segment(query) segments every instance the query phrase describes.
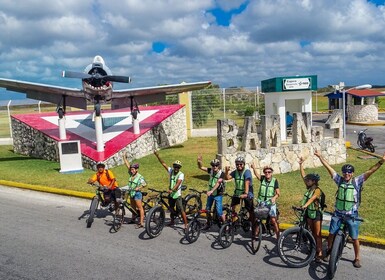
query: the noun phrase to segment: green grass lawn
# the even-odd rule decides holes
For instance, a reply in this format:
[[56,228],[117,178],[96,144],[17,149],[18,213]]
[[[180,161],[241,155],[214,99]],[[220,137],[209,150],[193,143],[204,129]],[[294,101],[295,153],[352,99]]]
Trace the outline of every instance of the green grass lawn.
[[[0,179],[38,185],[41,185],[86,192],[92,192],[92,188],[85,183],[94,172],[86,169],[83,173],[75,174],[59,174],[60,167],[59,163],[18,155],[13,153],[11,146],[0,146]],[[198,169],[196,161],[197,155],[202,154],[206,166],[215,155],[217,148],[216,138],[192,138],[181,145],[159,151],[160,155],[170,166],[175,159],[181,160],[183,165],[182,169],[186,177],[185,185],[204,190],[207,184],[208,175]],[[360,214],[365,220],[360,229],[363,235],[377,237],[385,237],[385,220],[383,216],[385,208],[385,196],[379,194],[379,190],[383,190],[383,182],[384,166],[365,183]],[[275,175],[280,182],[281,196],[278,201],[281,214],[280,222],[294,222],[294,215],[290,209],[291,205],[298,205],[306,188],[300,177],[299,171],[289,173]],[[139,172],[145,177],[149,187],[160,189],[166,189],[168,184],[168,177],[166,172],[153,154],[137,160],[140,164]],[[321,176],[320,186],[326,194],[328,210],[332,212],[336,187],[332,180],[323,167],[308,169],[305,172],[318,172]],[[360,174],[370,168],[379,159],[370,159],[364,160],[357,158],[362,153],[352,150],[348,150],[348,161],[356,167],[356,173]],[[118,180],[120,186],[125,185],[128,178],[126,166],[111,168]],[[227,184],[226,191],[232,194],[234,187],[232,182]],[[342,165],[333,166],[338,172]],[[258,192],[258,183],[254,192]]]

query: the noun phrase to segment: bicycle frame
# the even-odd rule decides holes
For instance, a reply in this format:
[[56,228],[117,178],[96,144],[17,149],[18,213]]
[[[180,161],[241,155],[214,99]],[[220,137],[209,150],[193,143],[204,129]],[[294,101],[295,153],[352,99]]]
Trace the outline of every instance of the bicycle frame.
[[356,217],[348,215],[339,215],[341,216],[337,216],[341,219],[341,224],[339,229],[334,238],[333,243],[331,250],[328,271],[328,275],[330,279],[334,279],[333,278],[337,269],[337,266],[340,259],[342,255],[344,249],[348,241],[348,237],[349,237],[347,221],[352,219],[354,223],[354,221],[363,221],[363,219]]

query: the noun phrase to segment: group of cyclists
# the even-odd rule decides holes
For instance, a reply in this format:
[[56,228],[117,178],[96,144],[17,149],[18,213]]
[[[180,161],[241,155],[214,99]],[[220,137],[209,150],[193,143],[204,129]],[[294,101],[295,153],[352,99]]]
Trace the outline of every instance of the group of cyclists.
[[[360,258],[360,247],[358,239],[358,232],[359,222],[353,218],[358,216],[358,211],[361,200],[361,195],[363,184],[374,172],[378,170],[385,161],[385,152],[383,158],[361,175],[354,177],[354,167],[348,163],[342,166],[342,176],[337,173],[323,157],[320,151],[315,150],[314,154],[327,170],[337,186],[336,199],[333,214],[330,225],[326,254],[323,254],[322,245],[321,227],[323,216],[323,206],[324,194],[319,186],[320,176],[314,173],[305,174],[303,164],[306,160],[301,157],[299,161],[300,173],[306,187],[306,190],[300,203],[305,212],[306,222],[316,241],[316,262],[328,261],[334,237],[340,226],[343,216],[353,217],[349,221],[349,234],[353,242],[355,257],[352,264],[357,268],[361,267]],[[243,199],[245,207],[249,213],[249,219],[252,224],[255,220],[255,207],[262,203],[269,206],[270,221],[278,241],[280,233],[278,221],[277,199],[280,195],[279,182],[273,175],[274,169],[269,166],[262,167],[262,175],[254,162],[250,165],[251,170],[246,167],[245,157],[239,155],[235,160],[235,168],[232,172],[230,166],[226,166],[223,173],[220,167],[222,163],[217,159],[211,160],[210,167],[204,167],[202,156],[197,156],[197,164],[199,169],[209,174],[205,212],[207,213],[207,222],[204,229],[208,230],[211,225],[210,220],[212,207],[215,202],[218,217],[224,222],[225,218],[222,206],[222,197],[226,180],[234,180],[235,187],[230,206],[234,211]],[[176,212],[180,212],[186,231],[188,223],[182,199],[182,187],[184,179],[181,162],[177,159],[170,168],[161,158],[158,152],[154,151],[155,156],[167,172],[169,180],[168,197],[173,213],[171,213],[169,226],[173,226],[175,222]],[[142,175],[138,173],[139,163],[130,164],[126,155],[124,161],[129,173],[128,185],[121,189],[128,188],[131,205],[137,207],[139,214],[139,221],[135,228],[142,228],[144,224],[144,212],[142,204],[142,188],[146,186],[146,182]],[[98,182],[110,193],[116,208],[118,203],[122,201],[121,192],[117,185],[116,180],[112,172],[106,169],[104,163],[98,163],[96,173],[89,179],[88,183]],[[259,182],[259,189],[255,199],[252,171]],[[137,217],[133,216],[130,223],[135,223]],[[254,232],[252,236],[258,236],[258,232]]]

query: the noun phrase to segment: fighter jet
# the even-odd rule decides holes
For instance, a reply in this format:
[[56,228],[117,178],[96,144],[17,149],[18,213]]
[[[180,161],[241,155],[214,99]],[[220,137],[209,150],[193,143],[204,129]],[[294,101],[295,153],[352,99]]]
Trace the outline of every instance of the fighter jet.
[[116,109],[130,107],[132,116],[135,120],[139,111],[137,103],[145,103],[158,102],[164,100],[166,94],[178,93],[188,91],[202,89],[209,85],[210,81],[177,84],[139,88],[116,90],[113,89],[113,83],[130,83],[131,79],[127,76],[119,76],[113,75],[101,56],[97,55],[93,59],[92,63],[87,66],[83,72],[63,71],[62,76],[68,78],[78,78],[82,80],[82,89],[72,88],[15,80],[0,78],[0,87],[5,88],[8,90],[27,94],[27,98],[39,100],[57,104],[57,112],[60,119],[64,117],[66,110],[66,106],[76,107],[82,109],[87,109],[87,102],[94,103],[95,115],[100,117],[101,111],[101,104],[111,103],[111,109]]

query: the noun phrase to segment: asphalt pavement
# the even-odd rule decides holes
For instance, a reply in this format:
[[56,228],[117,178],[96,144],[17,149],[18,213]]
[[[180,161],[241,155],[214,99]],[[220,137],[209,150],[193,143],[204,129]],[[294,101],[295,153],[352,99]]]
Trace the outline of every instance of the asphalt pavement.
[[[244,279],[326,279],[327,263],[312,263],[304,268],[292,269],[283,263],[277,253],[275,239],[264,235],[260,249],[254,256],[250,251],[250,237],[241,230],[237,234],[233,243],[229,248],[223,249],[216,241],[218,230],[215,226],[210,231],[202,232],[196,243],[188,244],[184,238],[181,224],[164,228],[160,236],[150,239],[142,229],[135,229],[134,225],[124,224],[118,233],[110,232],[112,217],[108,211],[100,211],[91,228],[87,228],[84,215],[89,208],[89,200],[5,187],[0,187],[0,238],[1,242],[0,263],[0,279],[5,280],[26,279],[30,280],[107,279],[208,279],[213,280]],[[361,246],[362,267],[358,269],[353,267],[354,250],[349,243],[340,261],[335,279],[381,279],[384,271],[383,264],[385,250]]]

